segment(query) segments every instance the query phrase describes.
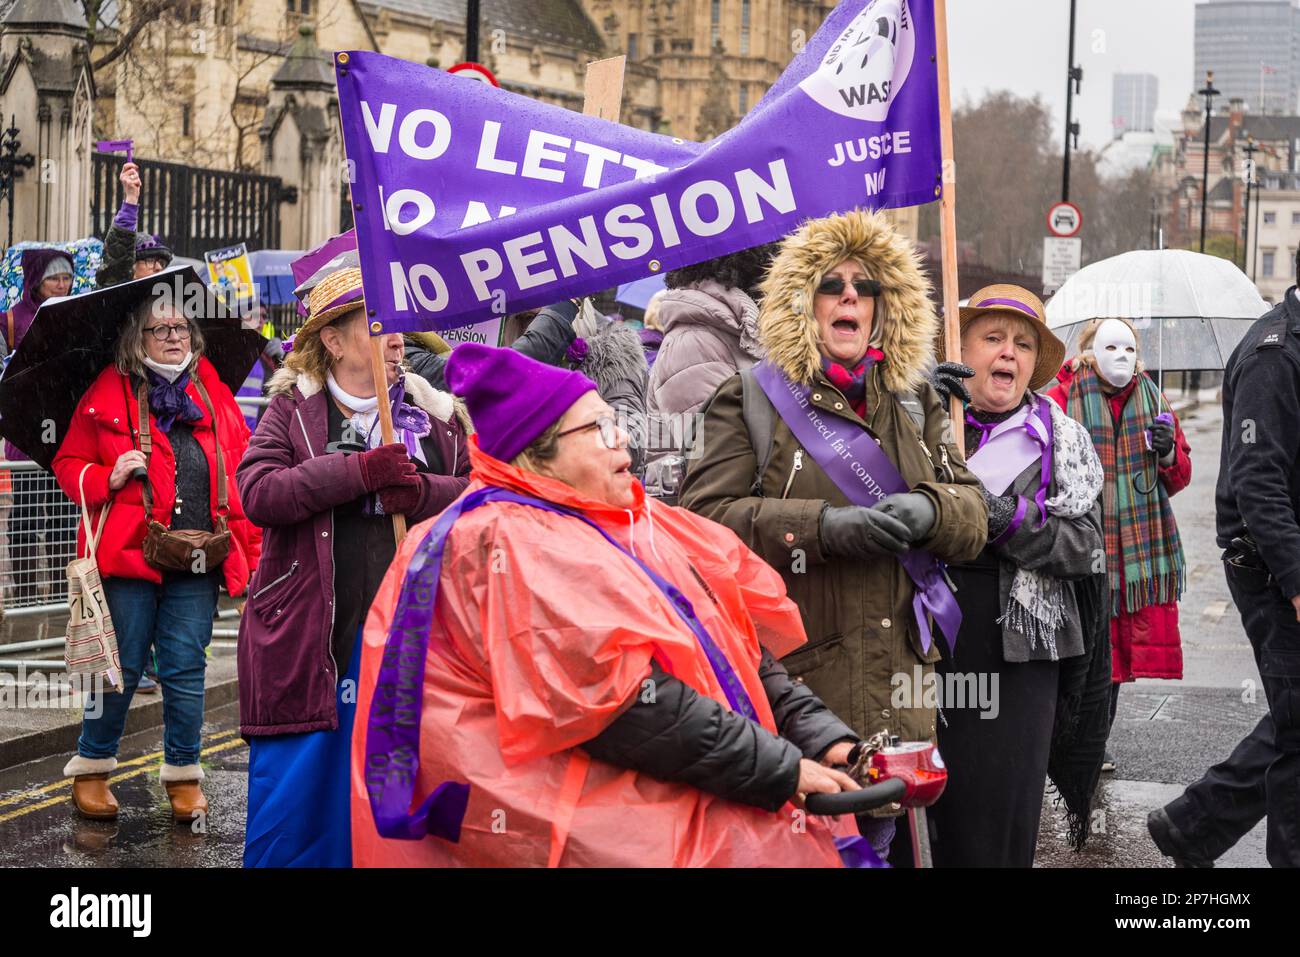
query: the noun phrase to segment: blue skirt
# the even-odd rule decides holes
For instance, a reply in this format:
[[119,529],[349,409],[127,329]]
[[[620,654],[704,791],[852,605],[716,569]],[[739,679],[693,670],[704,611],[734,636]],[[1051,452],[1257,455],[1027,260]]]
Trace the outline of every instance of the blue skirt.
[[357,681],[362,643],[359,629],[347,670],[339,684],[336,697],[338,728],[333,730],[250,738],[247,812],[244,867],[351,867],[350,797],[350,768],[351,740],[356,711]]

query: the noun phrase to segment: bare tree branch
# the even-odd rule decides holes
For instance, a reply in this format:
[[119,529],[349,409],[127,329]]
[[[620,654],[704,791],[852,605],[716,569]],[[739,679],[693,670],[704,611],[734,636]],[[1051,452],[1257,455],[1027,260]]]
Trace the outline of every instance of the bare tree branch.
[[[140,32],[167,10],[177,4],[178,0],[141,0],[131,24],[120,36],[118,42],[100,59],[92,63],[92,70],[98,71],[117,60],[130,50]],[[97,14],[98,4],[95,4]]]

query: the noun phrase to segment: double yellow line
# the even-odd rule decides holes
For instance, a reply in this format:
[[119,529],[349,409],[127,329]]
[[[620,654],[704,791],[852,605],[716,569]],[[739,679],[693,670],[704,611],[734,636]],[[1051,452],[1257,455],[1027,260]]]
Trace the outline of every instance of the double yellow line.
[[[30,789],[0,800],[0,808],[23,804],[28,801],[37,801],[6,812],[0,812],[0,824],[5,822],[70,800],[72,779],[67,778],[39,788]],[[109,778],[109,783],[117,783],[140,775],[159,770],[162,763],[163,751],[158,751],[119,763],[118,772]],[[222,741],[202,749],[201,754],[205,756],[246,745],[236,730],[231,730],[210,735],[208,741]],[[42,798],[66,789],[68,793]]]

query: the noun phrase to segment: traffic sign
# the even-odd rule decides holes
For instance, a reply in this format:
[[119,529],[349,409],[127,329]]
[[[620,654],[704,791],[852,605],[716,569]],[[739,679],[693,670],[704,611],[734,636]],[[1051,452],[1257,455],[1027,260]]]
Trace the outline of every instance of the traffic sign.
[[1050,207],[1047,216],[1047,223],[1049,231],[1053,236],[1063,238],[1073,237],[1079,232],[1082,222],[1081,212],[1075,204],[1068,202],[1059,202]]
[[1057,291],[1081,266],[1081,239],[1066,237],[1044,237],[1042,281],[1045,293]]
[[449,68],[447,72],[464,76],[482,82],[488,83],[495,87],[500,88],[500,84],[491,71],[485,66],[476,62],[464,62],[456,64]]

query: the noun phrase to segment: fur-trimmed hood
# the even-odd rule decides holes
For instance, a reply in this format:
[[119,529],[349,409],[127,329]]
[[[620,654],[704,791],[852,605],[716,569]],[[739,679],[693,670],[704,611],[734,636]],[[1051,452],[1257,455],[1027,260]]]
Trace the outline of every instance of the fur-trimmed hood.
[[883,290],[876,303],[874,323],[887,322],[881,346],[886,358],[881,367],[884,388],[895,394],[912,394],[926,381],[940,324],[930,298],[930,285],[912,243],[895,231],[885,214],[856,210],[849,213],[808,221],[784,241],[762,285],[762,302],[759,314],[759,338],[770,360],[791,380],[810,385],[820,368],[817,330],[813,315],[814,291],[825,273],[848,258],[861,262],[870,277],[880,282]]
[[599,392],[605,398],[630,384],[644,395],[648,367],[638,330],[622,323],[608,322],[597,334],[585,340],[588,350],[578,369],[597,384]]
[[[442,422],[449,422],[453,415],[458,415],[467,432],[472,432],[468,415],[462,404],[449,393],[435,388],[419,375],[407,370],[405,374],[406,397],[409,401]],[[324,389],[324,383],[284,365],[273,374],[267,385],[267,396],[291,395],[295,385],[305,400]]]

